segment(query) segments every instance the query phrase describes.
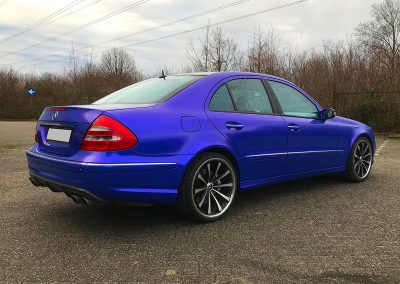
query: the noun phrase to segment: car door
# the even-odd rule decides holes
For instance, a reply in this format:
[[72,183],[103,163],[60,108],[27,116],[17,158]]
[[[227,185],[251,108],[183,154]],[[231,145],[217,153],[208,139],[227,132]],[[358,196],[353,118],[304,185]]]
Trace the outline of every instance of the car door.
[[206,105],[206,112],[212,122],[215,126],[228,140],[239,155],[244,164],[244,172],[242,176],[243,181],[255,180],[279,176],[283,174],[285,165],[287,145],[287,133],[284,119],[279,115],[270,100],[265,88],[264,82],[259,78],[242,78],[240,79],[235,79],[224,82],[214,89],[214,93],[209,99],[209,104]]
[[317,105],[298,89],[283,82],[270,80],[269,84],[276,98],[286,124],[288,137],[288,154],[285,173],[290,174],[320,170],[336,167],[338,163],[338,159],[340,152],[338,149],[338,141],[339,137],[338,128],[333,119],[325,120],[321,119],[319,115],[320,108]]

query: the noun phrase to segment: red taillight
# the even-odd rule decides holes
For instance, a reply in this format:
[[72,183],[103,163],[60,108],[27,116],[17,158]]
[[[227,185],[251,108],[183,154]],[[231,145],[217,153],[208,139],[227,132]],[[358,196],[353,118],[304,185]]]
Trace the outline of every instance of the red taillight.
[[52,111],[63,111],[67,109],[64,107],[50,107],[49,110]]
[[81,150],[92,151],[114,151],[128,149],[134,147],[137,143],[137,137],[126,127],[122,124],[116,120],[112,118],[105,115],[101,115],[94,121],[87,132],[81,145]]

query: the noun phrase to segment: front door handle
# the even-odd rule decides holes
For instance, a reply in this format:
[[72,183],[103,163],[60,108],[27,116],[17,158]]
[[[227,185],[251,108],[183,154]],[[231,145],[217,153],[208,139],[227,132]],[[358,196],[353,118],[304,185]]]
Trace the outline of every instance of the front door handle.
[[232,129],[241,130],[243,127],[243,125],[237,122],[233,122],[232,121],[228,122],[225,124],[228,129]]
[[287,128],[288,126],[288,129],[292,132],[296,132],[300,131],[300,127],[296,124],[288,124]]

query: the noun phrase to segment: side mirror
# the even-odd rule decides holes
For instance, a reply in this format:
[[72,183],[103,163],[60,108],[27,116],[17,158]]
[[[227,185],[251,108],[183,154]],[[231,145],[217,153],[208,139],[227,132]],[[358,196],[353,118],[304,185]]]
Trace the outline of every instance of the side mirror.
[[336,116],[336,112],[333,108],[329,108],[327,109],[323,109],[320,113],[320,115],[321,119],[325,120],[334,118]]

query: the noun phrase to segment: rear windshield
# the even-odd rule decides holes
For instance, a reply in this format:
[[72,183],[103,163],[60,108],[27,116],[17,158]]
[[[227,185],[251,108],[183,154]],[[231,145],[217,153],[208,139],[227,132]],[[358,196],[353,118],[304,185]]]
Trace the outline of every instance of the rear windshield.
[[157,78],[145,80],[122,89],[115,92],[93,103],[94,104],[134,104],[157,103],[166,100],[177,93],[196,81],[202,78],[201,76],[167,76],[165,79],[161,78]]

